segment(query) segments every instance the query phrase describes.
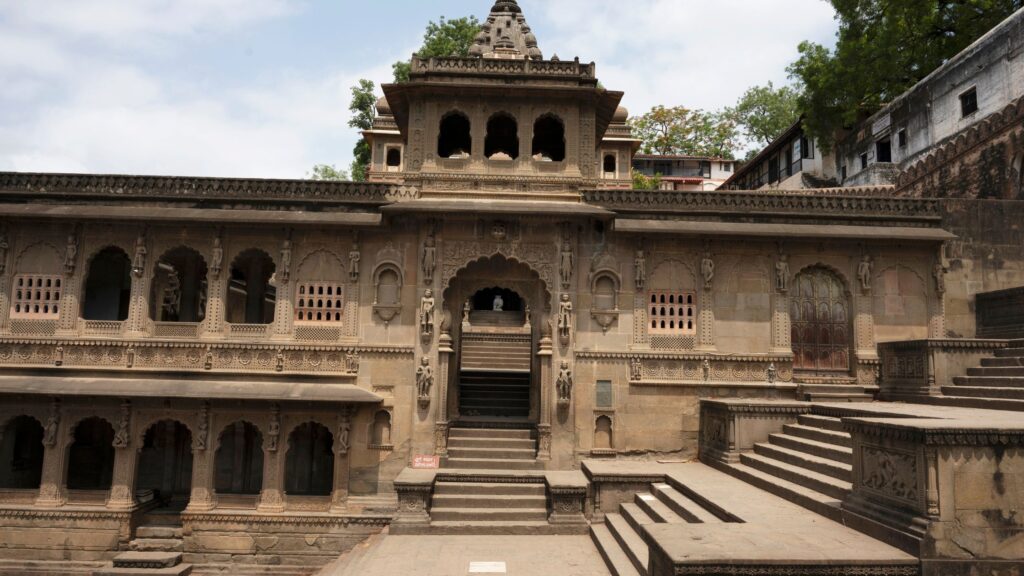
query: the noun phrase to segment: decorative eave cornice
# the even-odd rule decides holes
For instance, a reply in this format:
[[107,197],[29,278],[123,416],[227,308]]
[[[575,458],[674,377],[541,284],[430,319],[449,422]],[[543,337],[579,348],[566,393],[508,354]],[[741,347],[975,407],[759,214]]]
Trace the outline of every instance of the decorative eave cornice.
[[1010,430],[1002,428],[958,427],[953,425],[941,427],[920,425],[915,426],[914,419],[898,419],[894,421],[884,421],[853,419],[843,419],[844,429],[852,434],[918,443],[933,446],[969,446],[974,447],[997,446],[1024,446],[1024,429]]
[[1011,341],[1003,339],[930,339],[926,340],[901,341],[878,343],[879,350],[905,351],[910,350],[939,350],[955,352],[970,352],[996,350],[1008,348]]
[[708,399],[701,399],[701,408],[732,413],[755,414],[780,414],[797,415],[810,413],[813,407],[811,403],[802,402],[776,403],[736,402]]
[[711,361],[734,362],[756,362],[760,363],[775,362],[785,363],[793,361],[793,356],[784,354],[764,355],[718,355],[704,352],[670,351],[653,352],[649,351],[616,352],[608,351],[592,351],[582,350],[575,352],[576,359],[593,360],[624,360],[639,359],[684,361],[682,360],[700,361],[707,359]]

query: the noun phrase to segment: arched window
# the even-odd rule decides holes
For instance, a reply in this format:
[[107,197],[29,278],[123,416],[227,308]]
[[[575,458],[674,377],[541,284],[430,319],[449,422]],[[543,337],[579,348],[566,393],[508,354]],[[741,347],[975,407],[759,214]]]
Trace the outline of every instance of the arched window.
[[380,410],[375,415],[372,426],[371,435],[371,444],[377,446],[389,446],[392,444],[391,433],[392,429],[391,416],[389,412],[385,410]]
[[334,465],[333,436],[329,430],[320,424],[310,422],[299,426],[290,434],[286,464],[285,483],[286,493],[290,495],[323,496],[330,495],[333,488]]
[[608,176],[614,177],[617,171],[617,160],[615,154],[605,154],[603,161],[603,172]]
[[165,420],[154,424],[145,432],[142,448],[139,453],[136,488],[153,490],[164,501],[177,499],[188,500],[190,493],[193,461],[192,456],[192,442],[190,430],[180,422]]
[[559,162],[564,161],[566,146],[565,142],[564,125],[558,117],[550,114],[546,114],[537,119],[534,125],[534,135],[532,145],[532,153],[535,160]]
[[228,323],[239,324],[269,324],[273,322],[276,303],[276,287],[269,282],[275,271],[275,265],[271,257],[261,250],[251,249],[240,254],[231,265],[229,286],[228,287],[226,316]]
[[397,171],[401,166],[401,149],[394,147],[387,148],[385,163],[389,171]]
[[616,302],[616,282],[611,276],[604,274],[597,278],[594,285],[594,309],[607,311],[617,309]]
[[519,158],[519,142],[517,122],[513,117],[505,113],[500,113],[491,117],[487,125],[487,134],[485,142],[485,156],[490,159],[502,159],[506,160]]
[[169,322],[201,322],[205,317],[207,298],[207,264],[200,254],[191,248],[179,247],[164,254],[157,262],[152,283],[151,302],[151,318],[156,321]]
[[215,455],[215,489],[218,493],[250,495],[259,494],[262,488],[263,478],[263,462],[262,435],[255,426],[247,422],[237,422],[224,429],[219,438],[219,446]]
[[87,320],[116,321],[125,321],[128,316],[131,290],[131,259],[121,248],[109,247],[98,253],[91,261],[85,285],[85,294],[82,309],[82,317]]
[[385,306],[393,306],[400,303],[401,277],[397,268],[391,265],[385,265],[378,269],[375,282],[375,304]]
[[39,489],[42,471],[44,447],[42,442],[44,434],[42,425],[32,417],[20,416],[11,420],[2,431],[2,440],[0,440],[0,489]]
[[73,442],[69,449],[67,476],[67,488],[71,490],[109,490],[112,483],[115,451],[113,447],[114,430],[110,423],[101,418],[93,417],[80,421],[74,431]]
[[594,448],[598,450],[610,450],[614,448],[614,442],[612,425],[612,421],[610,417],[603,415],[597,418],[595,424]]
[[465,158],[470,156],[472,151],[471,125],[469,118],[460,112],[451,112],[441,119],[438,141],[438,157],[443,158]]

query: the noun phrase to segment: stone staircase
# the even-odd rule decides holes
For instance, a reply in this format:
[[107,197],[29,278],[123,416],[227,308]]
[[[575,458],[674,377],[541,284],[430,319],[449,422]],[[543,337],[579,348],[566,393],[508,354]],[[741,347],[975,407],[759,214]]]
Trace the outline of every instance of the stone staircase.
[[840,418],[808,414],[799,416],[798,423],[785,425],[784,432],[770,435],[768,442],[755,444],[753,452],[740,454],[740,462],[722,465],[730,473],[756,486],[836,521],[842,521],[841,502],[852,490],[852,440],[850,434],[844,432]]
[[457,477],[440,479],[435,483],[431,506],[431,533],[454,534],[522,534],[543,533],[548,526],[546,487],[542,477],[515,479],[508,477],[504,482],[500,476],[489,478]]
[[130,551],[115,556],[111,566],[94,572],[92,576],[189,576],[193,569],[192,564],[182,563],[184,543],[181,526],[165,525],[148,525],[137,528],[136,538],[129,543]]
[[954,377],[951,385],[943,385],[940,404],[976,408],[1024,411],[1024,340],[1013,340],[1008,348],[995,351],[995,358],[983,358],[979,367],[969,368],[966,376]]
[[530,410],[530,373],[504,372],[463,372],[460,374],[459,407],[460,413],[465,416],[474,417],[527,418]]
[[858,384],[856,378],[844,377],[818,377],[800,383],[797,394],[799,399],[808,401],[821,402],[855,402],[872,401],[879,390],[879,386],[866,386]]
[[477,470],[542,470],[544,465],[536,460],[537,445],[533,437],[533,429],[501,428],[480,428],[454,427],[449,431],[448,450],[448,457],[445,464],[446,468]]
[[591,525],[591,537],[613,576],[648,576],[649,548],[644,536],[644,526],[655,524],[716,523],[739,521],[726,512],[715,507],[698,495],[680,486],[674,486],[667,483],[651,484],[649,493],[636,494],[633,502],[620,504],[618,513],[606,514],[604,523]]

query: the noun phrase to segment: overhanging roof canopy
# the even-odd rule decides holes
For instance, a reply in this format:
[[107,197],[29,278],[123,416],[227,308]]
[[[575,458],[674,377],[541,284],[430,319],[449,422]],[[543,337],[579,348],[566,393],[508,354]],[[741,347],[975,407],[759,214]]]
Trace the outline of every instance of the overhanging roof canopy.
[[620,232],[654,234],[660,233],[687,236],[716,236],[816,238],[879,240],[928,241],[938,242],[955,239],[955,235],[942,229],[925,227],[829,225],[821,224],[794,224],[675,221],[632,219],[616,219],[614,224],[615,230]]

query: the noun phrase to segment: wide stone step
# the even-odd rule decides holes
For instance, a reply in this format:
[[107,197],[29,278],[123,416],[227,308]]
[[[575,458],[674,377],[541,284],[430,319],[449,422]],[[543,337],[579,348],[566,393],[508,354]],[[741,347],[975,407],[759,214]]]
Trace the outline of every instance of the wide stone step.
[[548,513],[546,508],[527,508],[517,509],[495,508],[433,508],[430,513],[432,521],[444,522],[477,521],[504,521],[508,522],[531,521],[546,521]]
[[464,398],[472,396],[476,397],[500,399],[507,398],[517,399],[520,398],[529,398],[530,390],[526,387],[495,387],[491,388],[477,387],[462,387],[459,394]]
[[448,445],[449,448],[499,448],[522,449],[534,449],[536,442],[531,439],[508,439],[486,438],[449,438]]
[[874,395],[867,393],[817,393],[819,394],[807,395],[809,400],[819,402],[870,402],[874,400]]
[[640,576],[640,572],[635,567],[627,554],[613,534],[607,524],[593,524],[591,528],[591,537],[600,554],[605,561],[606,565],[613,576]]
[[147,525],[136,528],[136,537],[149,539],[160,538],[181,539],[183,536],[183,528],[176,526],[157,526]]
[[539,470],[543,469],[543,463],[535,460],[499,459],[459,458],[448,458],[446,467],[451,468],[474,470]]
[[850,434],[845,432],[837,432],[820,428],[798,424],[788,424],[783,427],[785,434],[811,440],[850,448],[852,445],[852,438]]
[[432,499],[432,509],[440,508],[445,509],[455,508],[460,509],[480,508],[535,509],[544,509],[547,504],[546,495],[483,495],[435,494]]
[[726,464],[722,467],[732,475],[750,484],[812,511],[836,522],[842,522],[841,501],[824,494],[741,463]]
[[1024,366],[1024,357],[1020,356],[1008,356],[1006,357],[982,358],[980,364],[981,367],[1019,367]]
[[620,503],[619,513],[639,535],[641,527],[658,523],[655,519],[650,516],[643,508],[634,503]]
[[605,523],[637,571],[642,576],[648,576],[647,568],[649,556],[648,546],[628,521],[619,514],[608,514],[605,519]]
[[765,443],[756,443],[754,447],[754,453],[830,476],[838,480],[852,482],[852,466],[829,459],[815,456],[802,452],[793,450],[779,446]]
[[1014,346],[1008,348],[995,350],[995,357],[1015,357],[1024,358],[1024,347]]
[[1024,367],[976,367],[974,368],[967,368],[967,376],[1005,376],[1024,377]]
[[464,495],[509,496],[535,496],[546,497],[546,486],[541,483],[491,483],[457,482],[440,481],[434,485],[434,496],[445,495]]
[[148,552],[182,552],[184,549],[183,540],[179,539],[153,538],[136,538],[129,543],[129,548],[131,551]]
[[929,398],[929,402],[940,405],[983,409],[1017,411],[1024,411],[1024,400],[995,399],[991,398],[978,398],[946,395]]
[[652,493],[675,513],[689,523],[720,523],[722,520],[699,504],[669,485],[662,483],[652,485]]
[[634,498],[635,505],[642,510],[657,523],[667,523],[672,524],[687,523],[687,521],[676,513],[656,496],[650,493],[637,493]]
[[114,557],[113,562],[113,568],[157,569],[174,567],[181,563],[183,554],[180,552],[125,552]]
[[798,421],[801,425],[839,432],[845,432],[842,422],[840,418],[807,414],[798,415]]
[[990,377],[968,376],[959,376],[953,378],[953,384],[957,386],[982,387],[999,387],[1024,388],[1024,378],[1016,377]]
[[493,448],[452,448],[450,445],[448,452],[450,458],[469,459],[479,458],[486,459],[508,459],[531,460],[536,457],[536,452],[533,448],[527,449]]
[[1024,400],[1024,387],[1020,388],[1002,387],[990,387],[962,386],[959,385],[955,386],[942,386],[942,394],[969,397],[1020,400]]
[[776,433],[768,435],[770,443],[794,450],[804,452],[818,457],[827,458],[846,464],[852,465],[853,461],[853,454],[851,448],[789,435]]
[[835,478],[777,460],[756,454],[745,453],[740,455],[741,463],[815,491],[841,501],[852,491],[852,483]]
[[193,568],[192,564],[180,564],[172,567],[156,569],[134,568],[118,568],[114,567],[98,569],[92,572],[91,576],[188,576],[192,574]]
[[465,428],[455,427],[450,429],[449,434],[449,438],[472,438],[476,439],[485,438],[516,439],[531,439],[532,435],[532,431],[528,429],[476,428]]

